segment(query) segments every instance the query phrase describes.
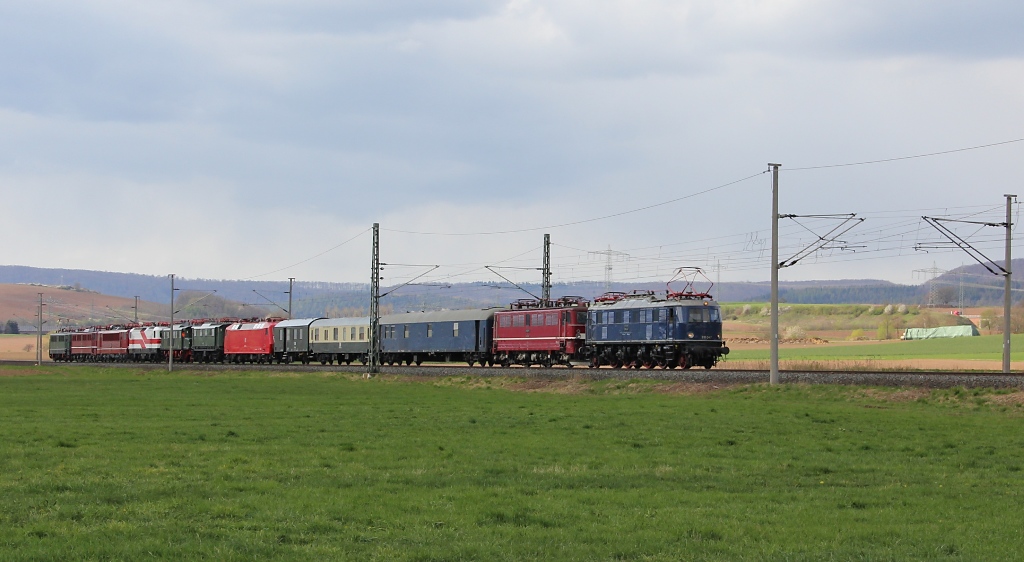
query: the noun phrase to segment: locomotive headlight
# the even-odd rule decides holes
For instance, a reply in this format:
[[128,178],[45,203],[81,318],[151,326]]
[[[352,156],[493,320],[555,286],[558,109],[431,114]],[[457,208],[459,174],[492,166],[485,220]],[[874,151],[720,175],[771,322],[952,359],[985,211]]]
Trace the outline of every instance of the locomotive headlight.
[[688,338],[692,339],[694,337],[694,333],[692,332],[688,332],[687,334]]

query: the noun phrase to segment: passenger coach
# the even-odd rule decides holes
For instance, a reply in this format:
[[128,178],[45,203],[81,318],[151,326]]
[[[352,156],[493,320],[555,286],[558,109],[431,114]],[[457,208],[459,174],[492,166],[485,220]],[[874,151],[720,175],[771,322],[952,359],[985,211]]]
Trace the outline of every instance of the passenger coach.
[[323,365],[338,363],[350,364],[355,360],[365,365],[368,361],[370,320],[367,316],[354,318],[331,318],[315,320],[310,326],[311,340],[310,344],[314,360],[318,361]]
[[475,364],[493,364],[494,360],[491,354],[495,309],[416,312],[386,315],[380,319],[381,362],[391,364],[420,364],[424,361],[465,361],[471,366]]

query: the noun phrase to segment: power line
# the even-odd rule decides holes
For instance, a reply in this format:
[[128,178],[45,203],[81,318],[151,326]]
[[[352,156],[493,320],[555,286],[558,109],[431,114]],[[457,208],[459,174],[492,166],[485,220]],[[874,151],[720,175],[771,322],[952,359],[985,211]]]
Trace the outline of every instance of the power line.
[[560,228],[604,220],[655,208],[674,203],[716,191],[751,179],[767,172],[763,171],[743,178],[677,198],[634,209],[611,214],[603,216],[560,224],[502,231],[454,233],[411,231],[392,229],[381,229],[390,232],[406,234],[441,236],[478,236],[508,234],[531,232],[548,229]]
[[371,230],[369,228],[364,230],[352,237],[326,250],[308,258],[285,267],[264,273],[240,279],[241,281],[249,280],[284,271],[313,260],[337,249],[355,240]]
[[848,163],[824,165],[799,167],[785,168],[784,171],[798,171],[846,167],[875,164],[906,160],[942,155],[975,150],[1016,143],[1020,142],[1024,142],[1024,138],[1016,139],[981,145],[936,152],[875,160]]

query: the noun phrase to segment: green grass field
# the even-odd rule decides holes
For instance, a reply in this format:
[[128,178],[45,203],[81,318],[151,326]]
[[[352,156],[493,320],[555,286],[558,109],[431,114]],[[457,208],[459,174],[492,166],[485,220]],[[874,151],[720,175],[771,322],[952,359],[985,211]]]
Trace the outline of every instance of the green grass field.
[[905,391],[799,386],[745,386],[694,394],[665,394],[665,383],[610,381],[573,383],[573,394],[511,391],[517,380],[470,378],[418,381],[338,375],[269,376],[265,374],[169,375],[160,371],[45,366],[0,368],[0,560],[288,559],[313,560],[1016,560],[1024,537],[1023,412],[1016,395],[961,390],[912,393]]
[[[851,360],[917,359],[923,358],[936,359],[984,359],[998,361],[1002,359],[1002,335],[986,335],[973,337],[907,341],[895,341],[873,344],[863,344],[840,346],[796,347],[780,346],[780,359],[808,360],[836,359]],[[766,360],[770,357],[768,349],[736,350],[729,354],[728,360]],[[1024,334],[1011,335],[1011,361],[1024,361]]]

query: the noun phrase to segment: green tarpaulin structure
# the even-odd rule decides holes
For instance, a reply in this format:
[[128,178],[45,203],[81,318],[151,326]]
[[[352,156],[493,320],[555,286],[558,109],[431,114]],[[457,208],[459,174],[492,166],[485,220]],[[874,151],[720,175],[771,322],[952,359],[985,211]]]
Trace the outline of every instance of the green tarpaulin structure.
[[979,336],[980,332],[974,324],[964,325],[930,328],[908,328],[905,332],[902,339],[907,340],[912,340],[944,338]]

